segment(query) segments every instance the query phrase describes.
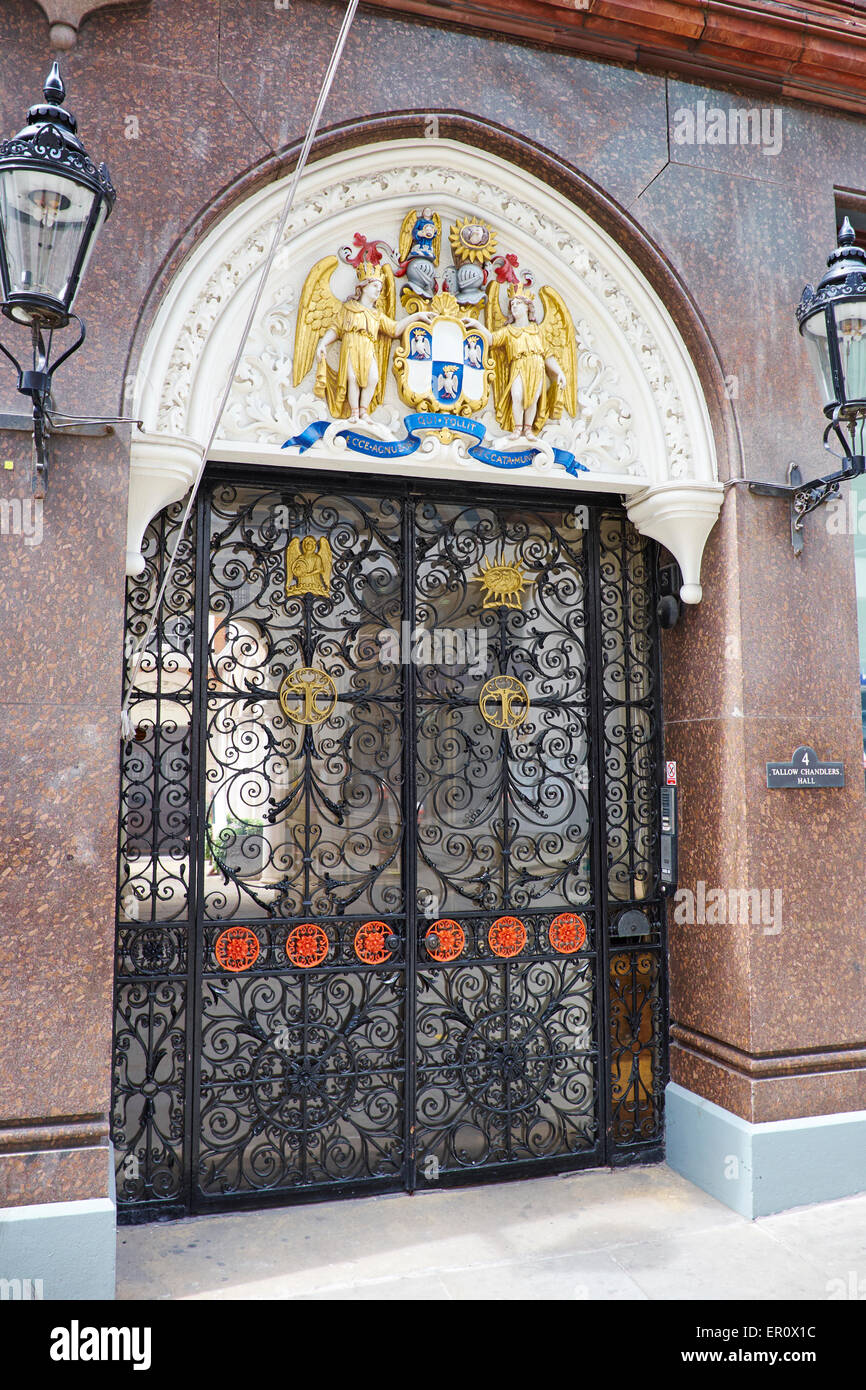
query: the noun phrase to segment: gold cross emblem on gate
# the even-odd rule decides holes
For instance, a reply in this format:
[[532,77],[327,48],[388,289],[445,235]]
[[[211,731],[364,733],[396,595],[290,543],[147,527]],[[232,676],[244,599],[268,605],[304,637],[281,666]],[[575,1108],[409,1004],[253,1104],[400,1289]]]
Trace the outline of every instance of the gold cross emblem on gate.
[[[333,711],[337,697],[336,687],[332,678],[320,668],[301,667],[287,675],[280,686],[279,695],[280,706],[288,718],[300,725],[315,725],[325,722]],[[301,699],[300,708],[292,702]]]
[[479,697],[479,707],[484,720],[493,727],[510,729],[516,727],[525,721],[529,711],[530,702],[528,692],[524,684],[513,676],[499,675],[488,680],[482,688]]

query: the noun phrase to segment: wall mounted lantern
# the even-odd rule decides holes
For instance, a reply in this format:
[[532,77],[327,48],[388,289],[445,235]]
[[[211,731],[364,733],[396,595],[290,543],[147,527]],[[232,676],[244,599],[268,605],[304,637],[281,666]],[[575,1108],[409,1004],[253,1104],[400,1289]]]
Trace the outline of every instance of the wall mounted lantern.
[[[44,102],[30,108],[26,125],[15,137],[0,144],[0,284],[3,314],[11,321],[31,330],[32,366],[25,369],[2,342],[0,349],[18,371],[18,390],[31,398],[34,446],[35,492],[43,496],[48,472],[48,443],[52,418],[52,380],[55,370],[84,342],[85,325],[73,311],[74,301],[99,231],[112,210],[116,196],[105,163],[96,168],[77,135],[77,122],[62,106],[66,91],[55,62],[44,87]],[[78,326],[78,338],[52,363],[53,332],[65,329],[73,319]]]
[[[827,423],[823,438],[825,448],[843,463],[841,469],[805,484],[795,463],[788,466],[788,486],[749,482],[750,491],[756,495],[788,498],[791,503],[791,541],[796,554],[803,548],[802,524],[805,516],[822,504],[839,496],[840,483],[866,472],[863,435],[866,418],[866,251],[856,246],[854,229],[846,216],[840,230],[838,247],[828,256],[827,270],[816,288],[806,285],[795,314],[819,381]],[[832,439],[842,447],[841,456],[831,448]]]

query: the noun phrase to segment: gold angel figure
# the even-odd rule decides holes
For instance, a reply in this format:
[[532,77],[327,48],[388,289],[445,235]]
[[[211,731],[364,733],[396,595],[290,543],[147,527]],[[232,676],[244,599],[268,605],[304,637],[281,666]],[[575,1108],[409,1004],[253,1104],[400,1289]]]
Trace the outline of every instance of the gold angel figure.
[[[362,260],[356,268],[357,285],[352,295],[341,303],[330,290],[330,280],[339,262],[336,256],[323,258],[311,269],[303,288],[297,322],[294,363],[294,385],[299,385],[317,363],[314,393],[326,401],[332,418],[365,419],[384,399],[391,340],[399,336],[405,327],[426,315],[416,315],[395,323],[396,291],[393,272],[388,265]],[[330,344],[340,341],[339,362],[335,370],[326,357]]]
[[286,586],[288,595],[311,594],[329,598],[333,558],[330,545],[326,537],[322,537],[318,544],[313,536],[307,535],[301,540],[295,536],[288,545],[286,555]]
[[412,210],[407,213],[402,223],[398,247],[398,255],[400,263],[405,263],[411,256],[432,260],[434,264],[438,263],[441,243],[441,217],[430,208],[426,207],[419,210]]
[[509,311],[507,318],[500,308],[500,282],[494,281],[488,288],[486,306],[487,328],[472,318],[463,322],[482,333],[490,349],[494,365],[494,405],[497,421],[504,430],[531,439],[551,420],[559,419],[563,411],[575,416],[577,408],[576,338],[572,319],[560,295],[550,286],[542,287],[539,296],[545,314],[539,322],[536,300],[529,287],[530,280],[508,285]]

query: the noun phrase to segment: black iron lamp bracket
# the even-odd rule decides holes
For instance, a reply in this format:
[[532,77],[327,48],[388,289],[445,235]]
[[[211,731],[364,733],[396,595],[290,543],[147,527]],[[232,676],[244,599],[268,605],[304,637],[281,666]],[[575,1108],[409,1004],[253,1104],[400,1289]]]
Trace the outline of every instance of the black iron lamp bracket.
[[801,554],[804,546],[803,524],[805,517],[826,503],[839,498],[841,483],[866,474],[866,456],[851,454],[837,421],[831,421],[825,432],[824,445],[836,458],[841,457],[829,450],[828,437],[832,433],[838,436],[846,450],[841,459],[844,467],[825,476],[804,483],[799,466],[792,462],[787,466],[787,484],[773,484],[749,479],[735,479],[736,483],[746,483],[752,495],[786,500],[790,501],[790,532],[791,544],[795,554]]
[[0,350],[17,370],[19,392],[30,397],[32,404],[33,453],[32,490],[35,498],[45,498],[50,464],[52,385],[54,372],[83,344],[86,334],[85,324],[76,314],[70,314],[79,326],[79,336],[54,362],[50,362],[53,333],[49,328],[47,336],[39,325],[31,326],[32,367],[26,369],[1,341]]
[[[785,499],[790,502],[790,538],[794,554],[801,555],[804,545],[803,524],[805,517],[822,505],[839,497],[841,482],[858,474],[848,470],[803,484],[800,468],[792,462],[787,469],[788,485],[777,485],[748,480],[749,492],[756,496]],[[859,473],[865,471],[860,467]]]

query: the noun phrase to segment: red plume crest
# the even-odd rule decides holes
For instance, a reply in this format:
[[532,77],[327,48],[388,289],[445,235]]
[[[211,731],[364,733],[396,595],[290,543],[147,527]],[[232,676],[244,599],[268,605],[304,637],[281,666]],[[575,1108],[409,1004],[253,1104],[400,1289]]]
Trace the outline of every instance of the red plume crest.
[[347,263],[356,268],[363,262],[368,262],[376,266],[380,265],[382,258],[382,254],[378,247],[383,246],[390,252],[391,248],[383,241],[368,241],[364,235],[358,232],[353,237],[354,246],[358,248],[356,255],[350,255],[351,247],[343,248],[344,254],[341,258]]
[[498,257],[494,263],[496,277],[500,283],[518,284],[516,269],[519,263],[516,254],[508,253],[502,257]]

